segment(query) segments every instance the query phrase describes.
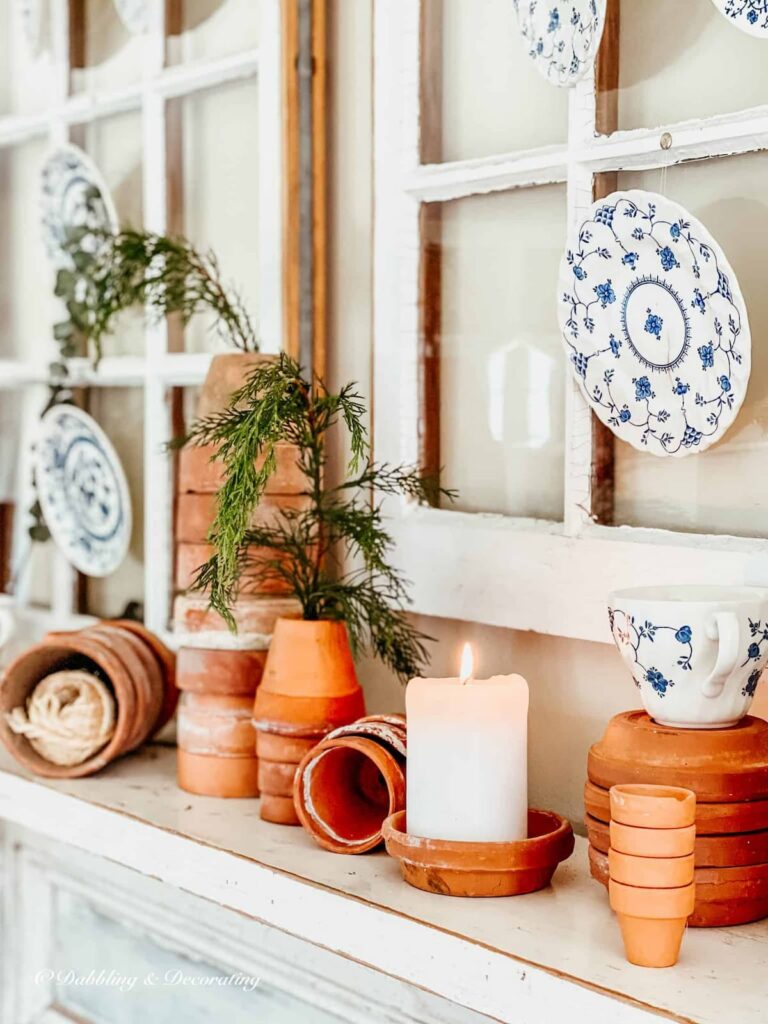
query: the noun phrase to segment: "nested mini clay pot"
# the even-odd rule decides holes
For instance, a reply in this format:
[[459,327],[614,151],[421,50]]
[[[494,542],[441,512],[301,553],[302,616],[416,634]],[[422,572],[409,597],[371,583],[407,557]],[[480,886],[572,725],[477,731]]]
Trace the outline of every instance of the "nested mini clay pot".
[[609,884],[609,896],[612,909],[618,914],[627,959],[633,964],[646,967],[667,967],[676,964],[687,921],[694,909],[695,887],[693,883],[684,887],[663,889],[643,888],[625,885],[611,880]]
[[[240,596],[231,609],[237,629],[240,649],[262,647],[268,644],[279,618],[300,617],[301,605],[294,597],[266,596]],[[207,597],[190,594],[176,596],[174,603],[174,630],[176,634],[196,634],[199,641],[200,634],[209,634],[213,637],[225,636],[229,646],[236,646],[231,643],[232,633],[226,621],[211,607]],[[217,642],[210,646],[218,646]]]
[[653,888],[676,888],[688,885],[694,880],[694,854],[680,857],[650,857],[632,856],[611,848],[608,855],[610,878],[625,885]]
[[[405,786],[404,759],[375,739],[361,735],[337,735],[345,729],[340,729],[318,745],[304,758],[295,775],[294,790],[295,807],[302,825],[318,844],[331,852],[355,854],[368,852],[381,844],[383,821],[405,807]],[[401,745],[400,737],[393,736],[394,744]]]
[[383,822],[382,831],[388,853],[400,862],[401,874],[406,882],[425,891],[451,896],[480,897],[510,896],[536,891],[548,885],[559,863],[570,856],[574,848],[573,832],[569,822],[553,812],[528,810],[528,839],[516,842],[482,843],[426,839],[406,833],[406,812],[400,811]]
[[679,828],[641,828],[612,821],[610,825],[610,847],[622,853],[640,857],[664,858],[684,857],[693,853],[695,841],[695,825]]
[[164,691],[162,711],[157,726],[157,732],[172,719],[175,712],[179,697],[179,690],[176,684],[176,656],[156,635],[140,622],[124,619],[106,620],[106,624],[114,626],[137,636],[151,652],[160,666],[164,682]]
[[178,715],[178,746],[191,753],[220,756],[243,757],[254,757],[254,736],[251,721],[251,700],[249,696],[184,693],[179,704]]
[[178,654],[178,683],[182,690],[192,693],[222,694],[248,696],[252,698],[261,679],[266,658],[267,650],[230,650],[190,647],[180,647]]
[[687,789],[653,785],[625,784],[613,786],[610,791],[610,803],[611,819],[626,825],[648,828],[680,828],[693,825],[695,821],[696,801],[695,794]]
[[[272,549],[248,545],[243,551],[243,558],[247,560],[245,569],[239,583],[239,595],[264,594],[285,594],[290,592],[291,586],[288,581],[270,572],[265,572],[261,578],[254,575],[257,570],[268,568],[268,563],[274,562],[276,557],[284,564],[288,564],[288,558]],[[175,584],[177,589],[184,591],[192,588],[196,581],[200,567],[208,561],[215,552],[214,546],[206,543],[178,543],[176,550],[176,561]]]
[[216,756],[194,753],[177,748],[177,781],[180,788],[192,794],[222,798],[252,798],[259,796],[258,779],[258,762],[254,756],[235,757],[231,756]]

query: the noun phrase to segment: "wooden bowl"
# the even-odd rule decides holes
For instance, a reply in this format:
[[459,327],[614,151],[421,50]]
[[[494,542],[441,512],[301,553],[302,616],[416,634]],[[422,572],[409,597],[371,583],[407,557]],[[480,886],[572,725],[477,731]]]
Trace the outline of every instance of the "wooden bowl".
[[529,838],[516,842],[464,842],[428,839],[406,833],[406,812],[401,811],[387,818],[382,827],[387,852],[400,861],[401,874],[405,881],[417,888],[438,894],[465,897],[485,897],[512,896],[536,891],[548,885],[559,863],[570,856],[574,848],[574,838],[570,823],[564,818],[552,812],[531,809],[528,813]]

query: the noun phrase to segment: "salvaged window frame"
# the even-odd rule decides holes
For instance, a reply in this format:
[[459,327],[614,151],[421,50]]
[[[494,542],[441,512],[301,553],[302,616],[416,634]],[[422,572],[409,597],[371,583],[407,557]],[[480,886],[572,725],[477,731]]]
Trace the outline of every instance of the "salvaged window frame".
[[[595,75],[570,91],[568,143],[481,158],[438,163],[422,163],[420,86],[426,0],[395,0],[375,7],[375,225],[374,310],[375,446],[378,460],[418,462],[433,470],[438,462],[430,437],[436,431],[435,386],[440,363],[429,336],[429,317],[436,314],[422,300],[422,287],[438,255],[422,248],[422,226],[430,203],[538,185],[566,182],[568,225],[578,224],[592,200],[613,190],[617,171],[656,169],[696,159],[742,154],[768,149],[768,106],[650,129],[615,132],[619,1],[609,0],[608,22]],[[564,519],[560,523],[417,506],[396,499],[388,502],[399,562],[412,580],[413,610],[424,614],[609,643],[605,596],[617,586],[675,582],[768,585],[768,545],[765,540],[600,524],[611,520],[613,439],[595,419],[569,375],[567,380]]]

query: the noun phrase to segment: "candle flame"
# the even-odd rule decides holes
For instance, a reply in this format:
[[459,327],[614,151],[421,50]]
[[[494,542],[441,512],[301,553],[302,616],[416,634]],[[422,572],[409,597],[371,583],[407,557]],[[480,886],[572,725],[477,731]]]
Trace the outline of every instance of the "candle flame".
[[474,670],[474,654],[470,643],[466,642],[463,648],[460,669],[460,681],[463,685],[472,677]]

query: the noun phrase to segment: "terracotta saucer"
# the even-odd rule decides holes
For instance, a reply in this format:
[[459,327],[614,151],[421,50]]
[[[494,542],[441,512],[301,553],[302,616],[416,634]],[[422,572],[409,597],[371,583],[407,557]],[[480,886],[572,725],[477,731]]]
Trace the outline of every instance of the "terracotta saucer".
[[388,853],[400,861],[401,874],[406,882],[425,891],[446,895],[468,897],[487,897],[510,896],[536,891],[548,885],[559,863],[570,856],[574,848],[574,838],[570,823],[564,818],[552,812],[531,809],[528,813],[529,838],[518,842],[499,843],[462,842],[428,839],[406,833],[406,812],[401,810],[384,820],[382,831]]
[[[730,803],[696,803],[696,826],[698,835],[715,835],[756,831],[768,829],[768,799]],[[587,780],[584,791],[585,811],[594,818],[606,823],[610,821],[610,808],[609,791]]]
[[594,783],[607,789],[616,784],[641,783],[690,788],[696,795],[697,801],[719,803],[762,799],[768,797],[768,722],[749,716],[732,728],[712,730],[687,730],[658,725],[643,710],[619,714],[609,722],[603,739],[589,750],[588,777]]

